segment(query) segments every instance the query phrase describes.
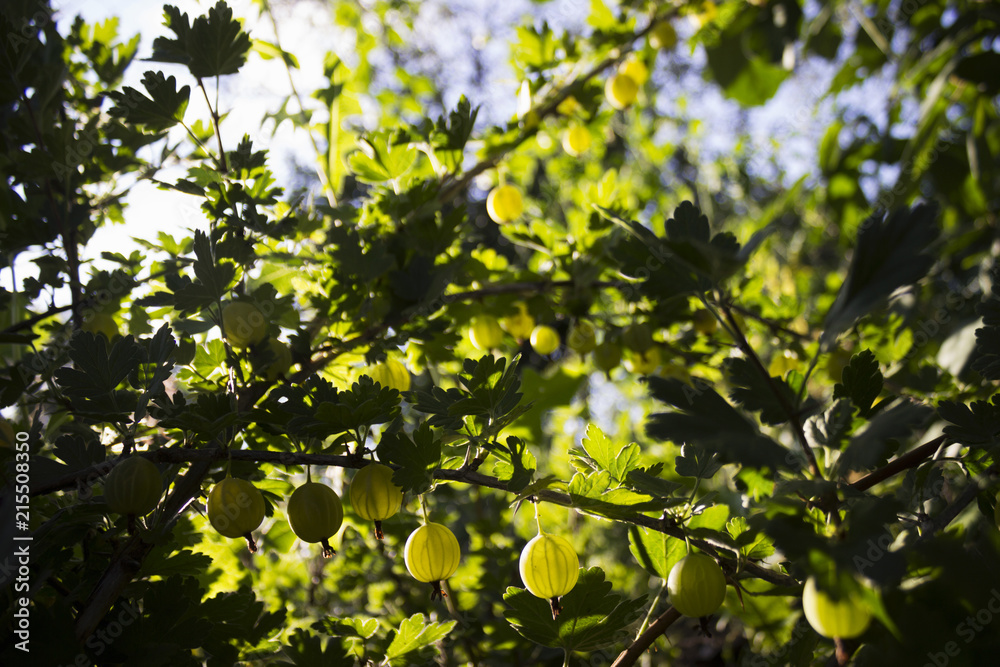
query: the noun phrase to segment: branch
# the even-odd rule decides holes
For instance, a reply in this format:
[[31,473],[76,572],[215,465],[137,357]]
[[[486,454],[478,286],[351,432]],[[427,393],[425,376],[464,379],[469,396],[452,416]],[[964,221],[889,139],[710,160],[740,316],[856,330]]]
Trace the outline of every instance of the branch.
[[807,458],[812,475],[817,478],[822,478],[816,458],[811,446],[805,436],[804,430],[797,410],[788,402],[783,394],[774,383],[769,372],[763,365],[756,353],[750,345],[732,313],[730,306],[723,303],[721,309],[729,327],[731,327],[735,342],[740,349],[753,365],[764,379],[775,398],[788,417],[797,438]]
[[669,607],[666,611],[657,618],[628,648],[621,653],[611,667],[627,667],[633,665],[638,659],[652,644],[660,636],[676,621],[680,618],[681,614],[673,607]]
[[935,453],[947,438],[943,435],[915,448],[853,483],[852,487],[860,491],[864,491],[881,482],[903,471],[914,467]]
[[[367,463],[364,459],[350,456],[294,453],[260,450],[234,450],[228,451],[218,447],[201,449],[166,448],[137,454],[155,462],[178,463],[195,462],[203,477],[212,464],[227,459],[281,465],[304,465],[335,466],[345,468],[359,468]],[[432,476],[437,480],[463,483],[511,493],[503,480],[468,469],[435,469]],[[104,462],[32,488],[32,496],[75,487],[81,480],[98,478],[108,473],[112,467]],[[680,528],[667,524],[659,519],[638,514],[633,517],[616,520],[650,529],[678,539],[685,539],[685,534]],[[743,564],[741,569],[753,577],[781,586],[796,586],[800,584],[792,577],[748,562]],[[686,539],[691,544],[723,560],[729,560],[721,553],[732,552],[732,547],[723,542],[708,538],[697,538],[689,535]],[[576,510],[580,514],[590,514],[577,508],[569,494],[547,489],[535,494],[538,499]],[[170,499],[164,514],[170,514]],[[591,514],[605,519],[603,515]]]
[[[972,479],[959,496],[947,507],[927,523],[922,525],[923,530],[920,536],[913,544],[914,548],[926,544],[935,534],[948,526],[976,497],[981,489],[978,479]],[[995,475],[1000,468],[1000,461],[993,464],[983,472],[983,477]]]

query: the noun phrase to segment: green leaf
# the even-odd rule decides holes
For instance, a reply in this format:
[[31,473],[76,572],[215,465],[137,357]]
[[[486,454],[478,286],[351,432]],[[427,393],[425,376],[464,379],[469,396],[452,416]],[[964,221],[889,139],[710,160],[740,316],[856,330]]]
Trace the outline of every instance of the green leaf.
[[789,406],[799,415],[808,414],[819,406],[819,402],[809,398],[802,406],[797,406],[797,395],[783,379],[776,377],[765,379],[760,371],[745,357],[729,358],[724,362],[724,368],[732,388],[729,395],[737,403],[748,410],[760,413],[760,418],[763,423],[771,425],[783,424],[790,419],[789,410],[784,406]]
[[949,423],[944,429],[944,433],[956,442],[966,445],[993,445],[1000,434],[1000,393],[993,397],[991,402],[981,401],[975,401],[967,405],[952,401],[940,401],[937,410],[940,417]]
[[808,432],[814,442],[820,445],[834,449],[840,449],[852,429],[854,414],[850,401],[844,397],[835,401],[833,405],[824,413],[808,421]]
[[294,54],[280,48],[277,44],[258,39],[252,39],[252,49],[264,60],[271,60],[275,58],[280,58],[288,68],[299,69],[299,63],[297,58]]
[[143,561],[140,573],[141,577],[167,577],[171,575],[191,576],[192,577],[200,575],[207,571],[213,562],[210,556],[200,553],[196,553],[186,548],[175,552],[170,552],[168,547],[154,547],[149,554]]
[[630,551],[636,559],[649,573],[662,579],[666,579],[674,564],[683,558],[687,553],[687,546],[684,540],[670,537],[664,533],[637,526],[631,525],[629,529]]
[[675,473],[681,476],[702,479],[712,478],[721,467],[721,464],[717,462],[717,455],[700,446],[684,444],[681,448],[681,452],[675,459]]
[[859,416],[866,418],[870,416],[872,412],[871,407],[883,389],[883,377],[874,354],[866,349],[854,355],[848,365],[843,369],[842,383],[837,383],[834,388],[834,398],[849,398],[851,402],[859,411]]
[[355,667],[356,659],[348,653],[344,646],[338,641],[322,637],[303,628],[299,628],[285,636],[285,644],[282,648],[283,656],[297,667]]
[[433,471],[439,465],[441,456],[441,446],[439,441],[435,439],[434,434],[429,425],[425,423],[415,430],[412,438],[404,433],[384,433],[377,448],[380,460],[400,466],[393,475],[393,482],[407,492],[423,493],[429,490],[433,481]]
[[162,132],[172,127],[183,120],[190,94],[190,86],[185,85],[178,90],[175,76],[165,77],[162,73],[149,71],[143,75],[142,83],[149,96],[131,87],[123,87],[122,92],[111,91],[106,94],[116,103],[109,111],[110,115],[121,118],[127,123],[144,127],[151,132]]
[[610,488],[611,478],[609,472],[601,471],[588,474],[580,472],[574,475],[567,489],[574,507],[579,511],[608,518],[628,520],[643,512],[661,511],[682,501],[674,498],[657,498],[625,488]]
[[646,425],[646,433],[652,438],[680,443],[689,443],[703,446],[707,452],[717,453],[719,463],[739,463],[745,466],[773,468],[790,467],[795,461],[787,457],[788,451],[769,438],[759,433],[755,425],[738,412],[706,383],[697,380],[693,386],[676,379],[651,376],[644,379],[653,397],[673,407],[673,411],[649,415]]
[[368,375],[362,375],[351,387],[349,391],[337,392],[319,403],[315,411],[315,422],[311,429],[311,435],[318,437],[327,437],[331,434],[352,431],[378,424],[391,422],[399,413],[399,391],[376,384]]
[[533,454],[527,449],[527,445],[519,438],[511,436],[506,439],[506,446],[493,447],[489,449],[501,460],[494,465],[494,474],[499,480],[506,481],[507,490],[514,493],[519,493],[531,482],[537,468],[537,463]]
[[825,319],[821,342],[827,350],[840,334],[873,309],[898,288],[916,282],[925,275],[936,259],[928,249],[940,233],[935,222],[936,209],[933,205],[921,204],[913,208],[900,208],[885,217],[883,212],[876,212],[860,224],[856,246],[846,278]]
[[556,619],[552,618],[549,603],[520,588],[508,587],[503,600],[508,606],[503,615],[519,634],[536,643],[569,651],[590,651],[622,643],[628,638],[630,626],[641,616],[647,595],[642,596],[632,601],[611,593],[612,584],[605,581],[605,574],[600,568],[595,567],[582,571],[574,588],[560,599],[562,610]]
[[358,139],[360,151],[349,155],[349,163],[359,180],[370,183],[380,183],[398,178],[406,173],[411,168],[417,157],[417,150],[406,141],[400,141],[386,132],[377,132]]
[[632,443],[619,448],[594,424],[589,424],[586,430],[586,435],[581,444],[586,454],[596,465],[598,469],[609,472],[613,480],[620,484],[624,483],[627,474],[638,466],[640,455],[638,444]]
[[370,639],[378,629],[378,619],[372,618],[349,617],[345,618],[326,617],[312,624],[312,628],[327,635],[343,637],[357,637],[363,639]]
[[735,517],[726,524],[726,530],[733,539],[741,554],[749,560],[763,560],[771,556],[774,552],[774,546],[770,539],[762,533],[751,528],[745,517]]
[[843,476],[850,471],[870,470],[887,462],[892,453],[898,448],[898,441],[907,438],[916,430],[924,426],[934,411],[930,407],[910,402],[903,402],[877,414],[868,424],[866,428],[853,438],[837,462],[836,469],[838,475]]
[[252,42],[248,34],[243,30],[241,22],[233,17],[233,10],[221,0],[209,10],[207,15],[196,18],[185,40],[184,49],[188,57],[187,65],[192,75],[198,78],[212,77],[236,73],[246,61],[247,55],[252,46]]
[[386,659],[390,665],[396,665],[413,664],[418,656],[426,660],[427,656],[421,656],[422,651],[445,637],[456,626],[456,621],[436,622],[425,622],[424,614],[418,613],[402,621],[395,635],[386,652]]

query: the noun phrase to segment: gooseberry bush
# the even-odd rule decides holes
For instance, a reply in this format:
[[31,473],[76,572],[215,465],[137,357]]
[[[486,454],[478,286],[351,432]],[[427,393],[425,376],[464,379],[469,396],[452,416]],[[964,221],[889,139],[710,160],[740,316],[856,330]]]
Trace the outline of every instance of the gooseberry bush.
[[[436,53],[417,31],[435,2],[330,1],[331,51],[314,67],[280,36],[285,8],[254,2],[257,14],[239,18],[228,5],[166,7],[156,35],[119,36],[117,22],[60,21],[47,2],[2,4],[0,257],[2,542],[0,573],[4,601],[2,665],[633,665],[992,664],[1000,647],[997,435],[1000,431],[1000,275],[995,250],[1000,185],[998,16],[988,3],[603,1],[579,4],[578,23],[527,19],[489,38],[509,45],[509,90],[489,89],[430,66]],[[94,236],[135,214],[125,204],[154,185],[190,205],[177,231],[139,239],[140,251],[110,252]],[[252,135],[233,130],[234,94],[265,63],[291,84]],[[287,177],[273,171],[284,131],[313,151]],[[760,122],[778,122],[760,144]]]

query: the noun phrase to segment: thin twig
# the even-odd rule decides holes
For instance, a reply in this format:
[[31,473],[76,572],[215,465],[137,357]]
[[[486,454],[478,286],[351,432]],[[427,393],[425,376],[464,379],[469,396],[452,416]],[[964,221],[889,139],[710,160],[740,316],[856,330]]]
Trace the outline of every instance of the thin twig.
[[680,618],[681,614],[674,607],[670,607],[662,614],[624,651],[618,657],[611,667],[627,667],[634,664],[638,659],[653,643],[659,637],[676,621]]

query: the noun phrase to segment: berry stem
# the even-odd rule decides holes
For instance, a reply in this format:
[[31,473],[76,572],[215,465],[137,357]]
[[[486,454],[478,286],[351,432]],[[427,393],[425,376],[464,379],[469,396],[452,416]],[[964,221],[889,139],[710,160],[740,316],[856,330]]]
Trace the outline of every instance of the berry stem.
[[258,547],[251,533],[249,532],[243,535],[247,542],[248,548],[251,554],[255,554],[258,550]]
[[322,547],[322,554],[324,558],[330,558],[337,553],[336,552],[335,549],[329,544],[328,540],[324,538],[320,543]]

